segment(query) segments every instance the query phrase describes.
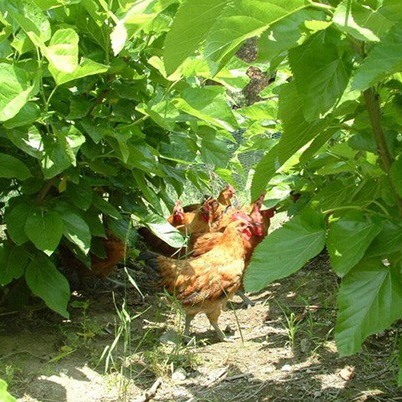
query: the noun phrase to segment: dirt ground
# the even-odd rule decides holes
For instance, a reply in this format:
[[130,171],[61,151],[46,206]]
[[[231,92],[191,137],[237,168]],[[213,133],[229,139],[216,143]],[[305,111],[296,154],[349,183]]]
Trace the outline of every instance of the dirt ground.
[[[264,292],[250,297],[256,304],[248,309],[243,306],[240,298],[236,297],[220,319],[221,328],[232,331],[234,342],[219,342],[204,316],[198,315],[192,325],[193,339],[186,345],[181,342],[180,334],[183,329],[182,316],[179,309],[169,302],[166,295],[144,294],[144,299],[132,285],[125,290],[116,287],[116,283],[108,281],[87,296],[75,295],[71,308],[71,320],[62,320],[56,315],[44,309],[22,314],[0,316],[0,377],[8,381],[10,392],[20,401],[90,402],[123,401],[211,401],[402,401],[402,390],[396,386],[398,351],[398,328],[370,337],[358,355],[345,358],[338,357],[333,337],[334,322],[336,317],[334,291],[339,284],[329,269],[326,255],[321,255],[293,276],[272,284]],[[112,280],[124,281],[124,274],[120,269]]]

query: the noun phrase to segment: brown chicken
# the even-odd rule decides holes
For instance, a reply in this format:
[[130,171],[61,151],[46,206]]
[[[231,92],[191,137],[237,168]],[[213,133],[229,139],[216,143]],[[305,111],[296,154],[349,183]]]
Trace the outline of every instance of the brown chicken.
[[[218,202],[215,199],[209,198],[204,201],[203,205],[194,212],[183,212],[181,209],[181,204],[179,200],[176,204],[173,213],[168,218],[169,223],[173,222],[177,229],[184,235],[189,236],[189,243],[194,243],[198,237],[204,234],[210,230],[211,223],[216,217],[216,212],[219,206]],[[165,256],[176,258],[180,258],[185,256],[190,252],[190,248],[184,246],[181,248],[175,248],[171,246],[146,227],[142,227],[137,230],[141,236],[147,247],[149,249]]]
[[[177,200],[172,212],[172,213],[167,219],[167,220],[171,225],[175,227],[180,226],[186,224],[186,216],[183,209],[182,204],[180,200]],[[191,218],[187,217],[187,221]],[[194,217],[192,216],[191,216],[192,219]]]
[[219,316],[228,299],[234,295],[241,285],[241,280],[245,267],[246,247],[251,235],[251,230],[249,221],[240,218],[229,225],[214,248],[202,256],[180,260],[175,260],[149,251],[141,253],[138,259],[143,260],[146,266],[158,275],[160,285],[176,297],[182,304],[186,313],[185,328],[184,335],[189,336],[190,324],[195,315],[199,313],[205,313],[216,332],[220,340],[225,340],[225,336],[217,324]]
[[[125,243],[108,231],[107,234],[107,238],[102,238],[101,241],[106,256],[102,258],[96,255],[92,252],[89,253],[91,263],[89,268],[83,261],[81,261],[78,257],[67,245],[63,244],[60,245],[58,256],[63,269],[73,286],[78,276],[79,283],[85,287],[89,285],[89,280],[94,277],[101,278],[106,278],[112,271],[118,263],[124,259],[126,252]],[[73,278],[76,274],[76,279]]]

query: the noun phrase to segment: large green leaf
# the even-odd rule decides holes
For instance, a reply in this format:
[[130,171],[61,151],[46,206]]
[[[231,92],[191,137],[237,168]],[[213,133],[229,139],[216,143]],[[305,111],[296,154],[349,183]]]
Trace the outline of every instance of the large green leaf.
[[276,171],[283,165],[279,162],[278,147],[278,143],[262,158],[255,168],[255,172],[252,180],[251,193],[251,199],[257,199],[262,192],[266,190],[266,187],[269,181],[274,175]]
[[341,356],[346,356],[357,352],[367,336],[386,329],[396,320],[402,318],[402,286],[400,276],[399,267],[384,265],[381,259],[364,259],[346,275],[342,282],[338,295],[338,317],[335,336],[336,343]]
[[59,213],[55,211],[47,211],[38,208],[33,210],[32,210],[26,221],[25,228],[26,234],[38,249],[44,251],[47,255],[51,255],[56,249],[62,237],[64,225]]
[[231,152],[228,146],[228,140],[224,137],[220,136],[218,132],[208,127],[204,127],[198,133],[201,137],[201,154],[205,162],[213,166],[218,167],[226,167],[227,164],[231,156]]
[[30,83],[27,73],[23,70],[10,64],[0,63],[0,85],[1,89],[0,98],[0,122],[8,120],[14,117],[28,101],[33,92],[34,88]]
[[99,63],[89,59],[83,58],[80,62],[78,66],[71,72],[66,71],[62,71],[57,69],[50,64],[49,69],[58,86],[68,82],[82,78],[87,76],[101,74],[107,71],[109,68],[107,65]]
[[303,106],[304,98],[299,93],[294,82],[281,87],[279,94],[279,107],[278,116],[283,122],[283,133],[278,145],[278,153],[280,162],[283,164],[293,155],[312,140],[325,129],[329,122],[324,119],[307,123],[303,113]]
[[258,60],[265,63],[272,60],[286,51],[298,45],[302,41],[306,34],[306,28],[305,23],[312,20],[316,21],[325,20],[325,14],[320,11],[308,9],[302,9],[286,17],[270,26],[268,30],[261,35],[258,42]]
[[100,196],[96,194],[94,194],[93,199],[93,205],[106,215],[118,220],[122,219],[122,218],[118,210],[110,203]]
[[25,227],[28,217],[31,213],[33,207],[29,201],[22,200],[22,202],[16,205],[11,207],[11,209],[6,211],[5,220],[7,227],[7,231],[11,238],[17,245],[21,245],[29,240],[25,232]]
[[35,122],[39,118],[40,114],[40,109],[37,104],[32,102],[28,102],[28,103],[24,105],[18,113],[12,118],[3,123],[4,127],[10,129],[17,127],[29,125]]
[[341,97],[347,86],[351,72],[352,65],[348,58],[341,50],[342,42],[340,35],[336,30],[330,27],[327,30],[318,32],[303,44],[292,49],[289,53],[289,59],[291,68],[294,75],[297,89],[303,109],[304,115],[307,121],[311,121],[331,110]]
[[216,86],[207,86],[209,87],[197,88],[190,88],[183,91],[181,98],[177,98],[172,101],[177,108],[185,112],[217,127],[225,129],[232,132],[237,123],[225,97],[225,92],[224,88]]
[[25,180],[32,176],[29,170],[23,162],[13,156],[1,153],[0,154],[0,177],[9,178],[15,178],[21,180]]
[[266,30],[269,26],[278,21],[305,7],[307,3],[303,0],[291,0],[285,2],[281,0],[237,0],[239,1],[229,3],[210,30],[206,39],[205,51],[204,53],[206,58],[213,61],[220,62],[232,55],[241,43],[247,39],[259,35]]
[[356,39],[362,41],[373,41],[378,42],[380,39],[369,29],[358,25],[353,16],[354,15],[353,4],[355,2],[351,2],[348,0],[343,0],[337,7],[334,14],[333,19],[334,22],[340,30],[352,36]]
[[12,245],[8,243],[2,243],[0,246],[0,285],[6,285],[14,279],[20,278],[24,273],[26,267],[28,263],[29,259],[27,250],[23,247]]
[[52,138],[45,138],[44,143],[45,153],[44,157],[41,161],[41,165],[45,178],[51,178],[62,172],[72,165],[76,166],[76,155],[81,146],[86,140],[84,135],[74,126],[65,126],[63,130],[57,131],[56,136]]
[[402,23],[397,23],[382,40],[381,42],[373,46],[367,57],[359,68],[358,68],[352,81],[352,89],[364,90],[377,83],[384,78],[402,70]]
[[26,270],[25,278],[28,285],[32,292],[44,300],[47,306],[59,314],[66,318],[69,318],[69,314],[66,308],[70,297],[70,290],[68,282],[64,276],[60,273],[52,262],[44,254],[37,254],[28,266]]
[[172,26],[165,39],[164,52],[164,63],[168,74],[172,73],[182,64],[184,60],[193,55],[205,39],[213,24],[217,22],[224,9],[230,0],[187,0],[181,6],[175,16]]
[[353,211],[343,215],[337,220],[329,224],[329,232],[327,240],[327,246],[329,253],[332,267],[339,276],[343,276],[347,274],[353,266],[355,266],[363,257],[371,242],[381,230],[381,225],[376,222],[370,217],[359,211]]
[[88,225],[84,219],[80,215],[76,213],[70,208],[67,205],[59,209],[63,223],[63,235],[73,243],[77,245],[84,254],[88,254],[91,244],[91,233]]
[[4,402],[17,402],[17,401],[7,390],[7,384],[4,380],[0,379],[0,400]]
[[185,243],[184,239],[180,232],[166,221],[166,219],[158,215],[153,214],[149,214],[143,222],[153,233],[161,239],[172,247],[177,248],[181,248]]
[[133,4],[121,20],[118,21],[110,36],[112,48],[115,56],[122,51],[126,42],[130,39],[140,30],[145,30],[150,25],[151,25],[161,12],[170,5],[177,2],[177,0],[144,0],[140,1],[134,1]]
[[402,223],[400,222],[396,223],[387,221],[385,221],[382,229],[379,233],[374,239],[371,243],[366,253],[366,257],[378,257],[389,258],[393,254],[402,252]]
[[[10,141],[17,147],[29,155],[40,160],[43,156],[43,152],[44,148],[43,146],[42,137],[36,126],[32,126],[28,128],[22,127],[15,129],[7,130],[6,134]],[[12,121],[13,119],[9,120]]]
[[325,228],[323,216],[315,211],[307,209],[287,222],[280,228],[273,232],[263,240],[253,253],[250,264],[245,273],[244,280],[245,290],[254,292],[259,291],[272,282],[278,279],[286,277],[300,269],[310,259],[317,255],[323,248],[325,244]]
[[53,35],[47,48],[43,48],[44,53],[49,62],[50,71],[58,71],[66,73],[71,73],[75,71],[78,66],[78,47],[79,37],[76,31],[71,28],[57,30]]

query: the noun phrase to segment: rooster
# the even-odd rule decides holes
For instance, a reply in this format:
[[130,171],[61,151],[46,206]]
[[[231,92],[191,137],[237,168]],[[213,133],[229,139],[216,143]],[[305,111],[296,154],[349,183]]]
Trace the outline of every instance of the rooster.
[[221,341],[227,339],[218,324],[218,319],[228,299],[232,297],[241,286],[241,282],[245,266],[245,260],[248,249],[249,241],[252,234],[249,220],[239,219],[230,223],[213,249],[201,256],[180,260],[176,260],[148,251],[141,253],[138,259],[143,260],[148,267],[157,275],[159,284],[176,297],[181,302],[186,314],[184,335],[188,337],[190,330],[190,324],[195,315],[199,313],[205,313]]

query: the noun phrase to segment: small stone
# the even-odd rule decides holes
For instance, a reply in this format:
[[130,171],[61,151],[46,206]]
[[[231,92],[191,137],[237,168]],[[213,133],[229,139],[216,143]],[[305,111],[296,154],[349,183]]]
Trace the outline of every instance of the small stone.
[[187,376],[187,372],[182,368],[179,368],[175,370],[172,375],[172,379],[175,381],[183,381],[185,380]]
[[281,367],[281,371],[286,372],[290,372],[292,368],[291,365],[287,364],[285,364],[285,365]]

